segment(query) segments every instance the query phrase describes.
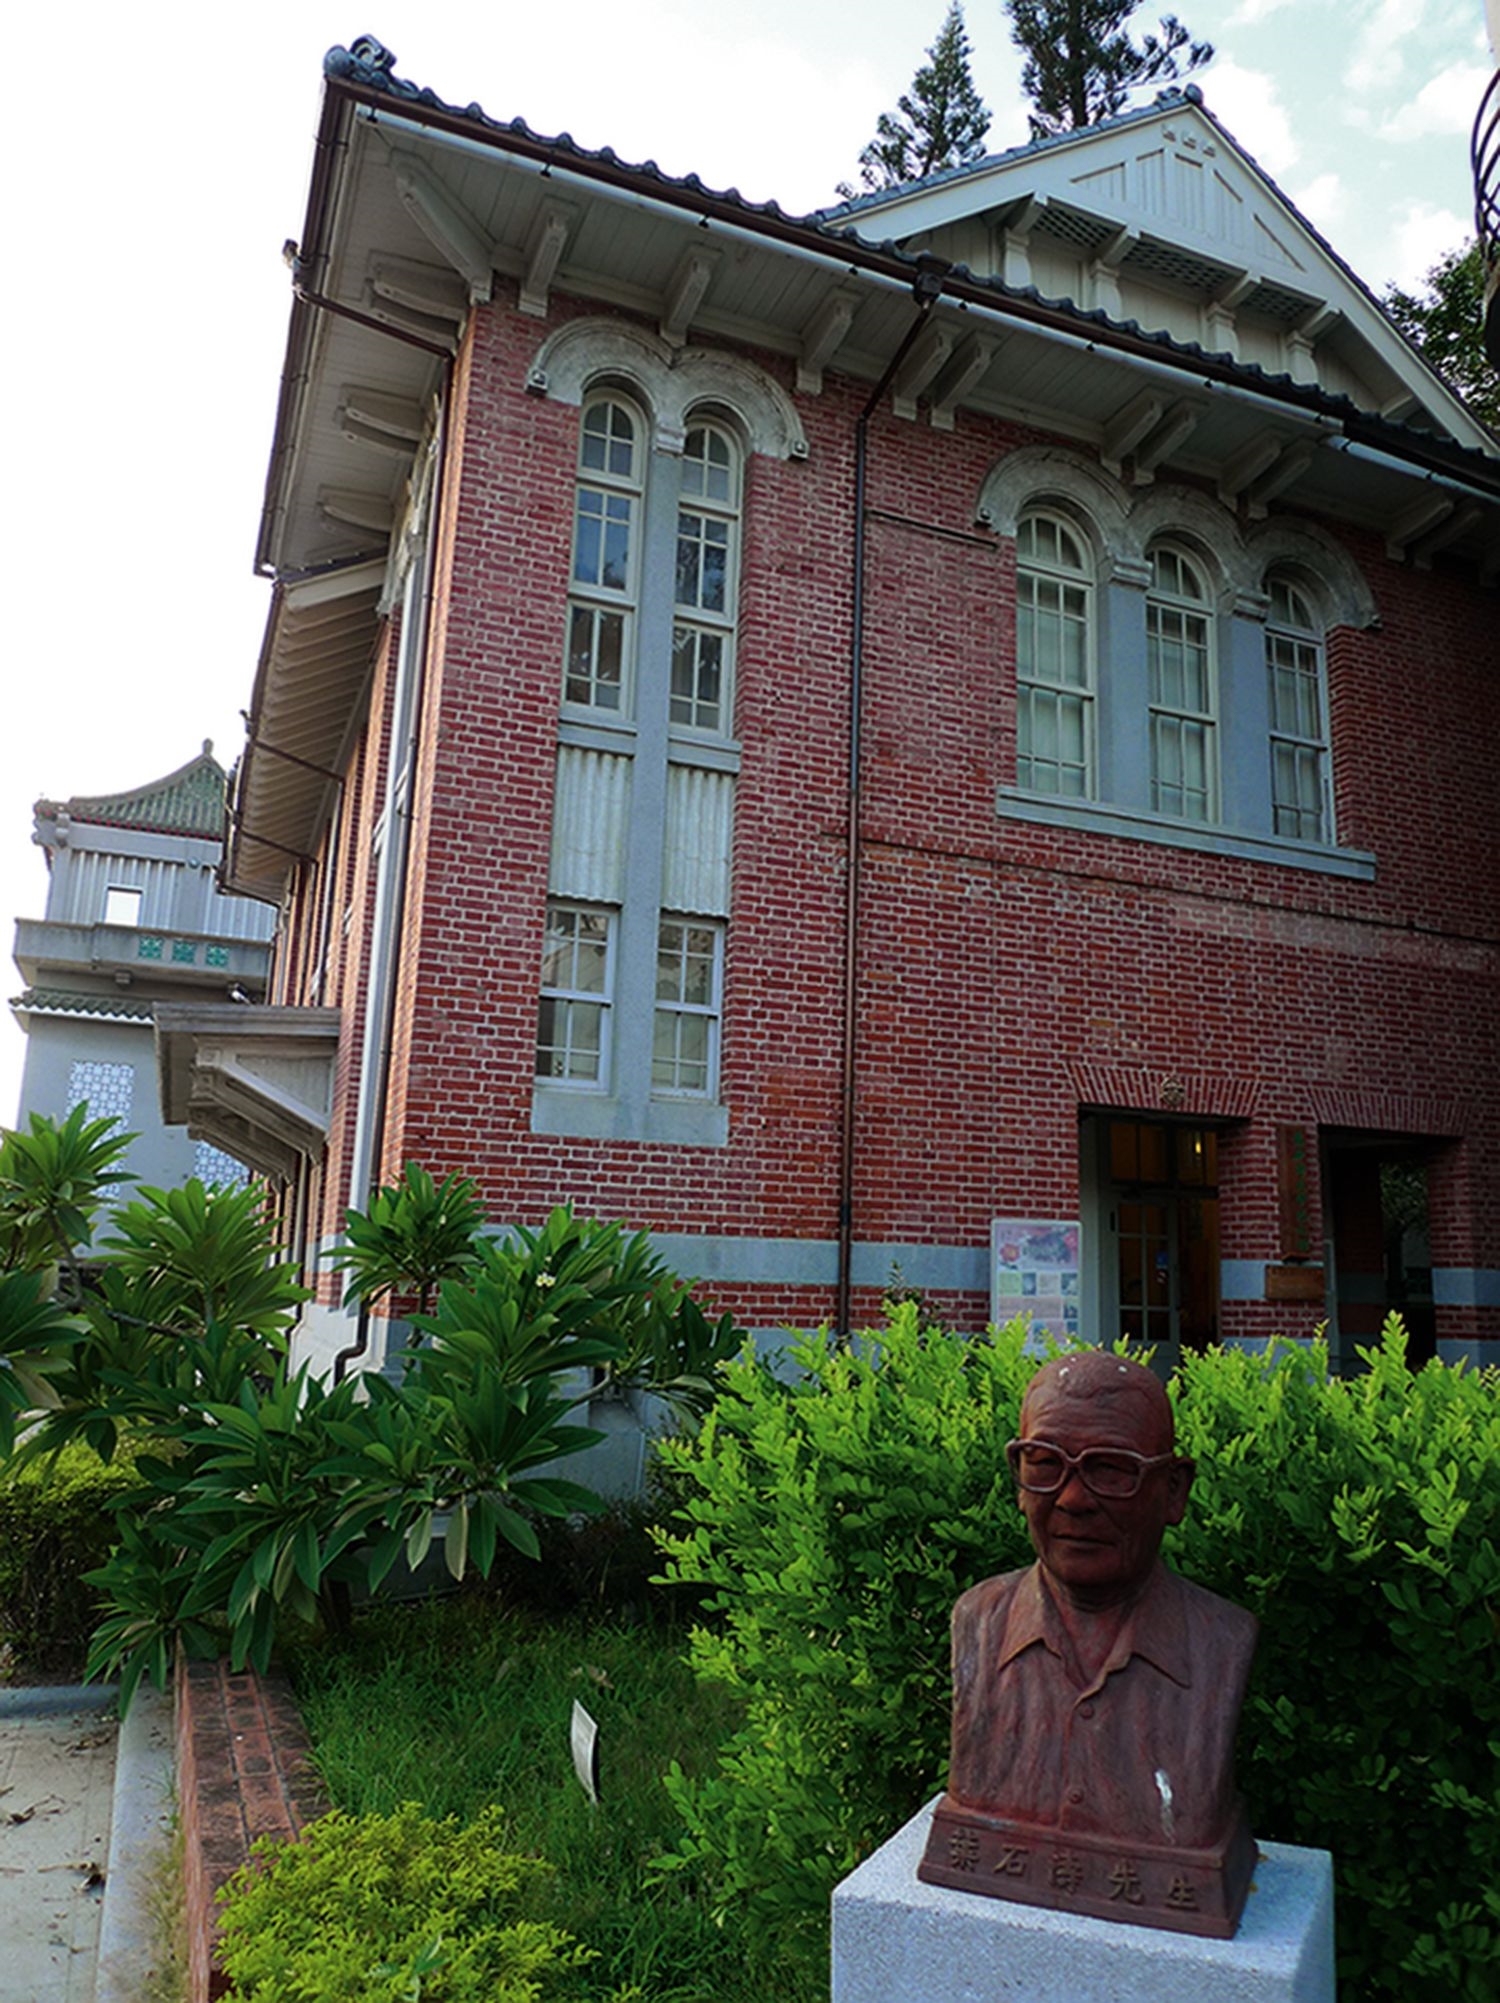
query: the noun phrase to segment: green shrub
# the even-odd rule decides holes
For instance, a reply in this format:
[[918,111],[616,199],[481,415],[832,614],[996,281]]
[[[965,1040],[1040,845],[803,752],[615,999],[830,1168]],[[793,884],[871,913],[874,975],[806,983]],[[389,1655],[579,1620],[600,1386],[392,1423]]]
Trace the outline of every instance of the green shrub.
[[76,1674],[81,1670],[90,1632],[99,1617],[100,1596],[82,1576],[102,1563],[119,1533],[110,1502],[144,1489],[127,1456],[105,1464],[88,1448],[72,1445],[48,1460],[0,1466],[0,1644],[30,1672]]
[[558,1979],[590,1958],[565,1930],[525,1914],[526,1895],[549,1868],[542,1861],[505,1853],[502,1811],[492,1807],[465,1828],[454,1818],[432,1821],[413,1803],[390,1814],[353,1816],[337,1810],[310,1825],[299,1844],[260,1839],[247,1866],[222,1890],[220,1959],[232,1985],[229,1994],[243,2003],[467,2003],[524,2003],[559,1994]]
[[720,1904],[763,1946],[801,1931],[809,1953],[822,1952],[831,1886],[934,1791],[945,1759],[949,1701],[948,1616],[963,1587],[1030,1554],[998,1445],[1013,1434],[1021,1395],[1033,1367],[1019,1322],[984,1344],[924,1331],[910,1302],[894,1311],[886,1335],[853,1352],[804,1336],[789,1352],[804,1374],[787,1384],[749,1358],[730,1368],[718,1401],[697,1436],[663,1442],[662,1461],[683,1480],[682,1533],[664,1538],[669,1579],[706,1586],[717,1624],[694,1631],[692,1653],[698,1673],[724,1683],[744,1700],[744,1724],[726,1740],[717,1772],[694,1782],[674,1769],[667,1780],[687,1830],[665,1868],[706,1867]]
[[[1338,1879],[1339,1968],[1345,1999],[1494,2003],[1500,1946],[1500,1386],[1495,1374],[1433,1364],[1413,1376],[1395,1322],[1360,1379],[1330,1380],[1322,1347],[1192,1357],[1174,1388],[1181,1442],[1201,1466],[1186,1525],[1169,1536],[1168,1555],[1184,1572],[1256,1611],[1264,1628],[1241,1733],[1240,1774],[1258,1836],[1333,1848]],[[664,1445],[664,1459],[690,1485],[680,1531],[664,1540],[669,1577],[707,1587],[719,1623],[694,1633],[694,1666],[740,1693],[746,1713],[707,1779],[670,1778],[686,1832],[662,1868],[707,1875],[721,1904],[762,1935],[799,1931],[810,1953],[822,1951],[832,1884],[941,1785],[948,1743],[948,1610],[959,1591],[1032,1555],[1000,1455],[1034,1366],[1015,1323],[984,1342],[921,1329],[909,1305],[854,1354],[805,1338],[794,1352],[806,1375],[788,1386],[748,1361],[738,1365],[700,1434]]]
[[1332,1850],[1337,1874],[1339,1971],[1346,1996],[1496,2003],[1500,1976],[1500,1374],[1431,1363],[1415,1374],[1405,1365],[1406,1335],[1393,1318],[1360,1377],[1330,1380],[1325,1350],[1284,1349],[1271,1359],[1220,1350],[1186,1358],[1176,1386],[1179,1442],[1200,1464],[1187,1519],[1168,1547],[1182,1571],[1256,1611],[1263,1625],[1240,1737],[1239,1770],[1257,1834]]

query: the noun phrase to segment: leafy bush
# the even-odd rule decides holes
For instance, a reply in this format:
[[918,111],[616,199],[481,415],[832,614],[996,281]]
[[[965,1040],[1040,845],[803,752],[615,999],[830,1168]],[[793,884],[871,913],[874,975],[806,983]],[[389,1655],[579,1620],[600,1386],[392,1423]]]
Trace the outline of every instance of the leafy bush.
[[1019,1322],[984,1344],[923,1330],[915,1303],[895,1310],[886,1333],[851,1351],[805,1336],[789,1352],[803,1374],[786,1384],[750,1358],[731,1367],[717,1404],[696,1436],[662,1443],[663,1463],[683,1480],[685,1530],[664,1539],[668,1579],[706,1586],[718,1621],[693,1633],[694,1666],[744,1699],[744,1723],[726,1740],[717,1773],[695,1782],[674,1769],[667,1781],[687,1828],[665,1868],[706,1868],[724,1912],[734,1910],[759,1944],[801,1930],[809,1952],[822,1952],[831,1886],[934,1791],[946,1754],[949,1703],[948,1620],[953,1601],[968,1584],[1030,1556],[999,1445],[1015,1432],[1020,1399],[1033,1367]]
[[1325,1350],[1283,1350],[1271,1360],[1223,1350],[1185,1358],[1176,1389],[1179,1439],[1201,1470],[1171,1555],[1184,1572],[1256,1611],[1263,1625],[1240,1738],[1240,1774],[1258,1834],[1332,1850],[1337,1874],[1339,1971],[1348,1996],[1495,2003],[1500,1977],[1500,1374],[1430,1363],[1415,1374],[1407,1368],[1405,1332],[1393,1317],[1361,1376],[1330,1380]]
[[558,1980],[589,1957],[563,1929],[525,1915],[525,1895],[549,1869],[542,1861],[505,1853],[503,1813],[491,1807],[469,1825],[428,1819],[417,1805],[408,1803],[389,1815],[350,1816],[337,1810],[310,1825],[299,1844],[260,1839],[252,1849],[252,1861],[223,1888],[219,1958],[231,1981],[230,1995],[247,2003],[468,2003],[526,2003],[561,1994]]
[[475,1183],[452,1173],[440,1183],[416,1164],[409,1162],[399,1183],[375,1191],[365,1213],[353,1208],[346,1212],[346,1241],[331,1254],[331,1263],[350,1273],[344,1303],[370,1303],[384,1294],[415,1293],[420,1310],[427,1311],[436,1288],[446,1279],[461,1277],[473,1268],[483,1231],[484,1215]]
[[128,1457],[106,1465],[84,1447],[70,1447],[52,1461],[0,1468],[0,1643],[31,1672],[76,1674],[81,1669],[89,1635],[100,1615],[99,1593],[84,1582],[83,1575],[103,1562],[119,1531],[110,1504],[143,1488]]
[[[1346,1997],[1494,2003],[1500,1935],[1500,1390],[1496,1375],[1433,1363],[1413,1376],[1396,1321],[1358,1379],[1331,1380],[1322,1347],[1190,1357],[1174,1389],[1181,1443],[1201,1467],[1185,1526],[1169,1535],[1168,1556],[1188,1575],[1254,1610],[1263,1626],[1241,1737],[1240,1774],[1261,1837],[1333,1848],[1338,1876],[1340,1971]],[[707,1587],[720,1622],[694,1634],[695,1666],[742,1694],[746,1722],[725,1741],[716,1775],[670,1779],[686,1832],[662,1868],[708,1874],[719,1900],[764,1936],[799,1929],[810,1953],[821,1952],[831,1886],[941,1784],[948,1746],[947,1614],[959,1591],[1032,1555],[1000,1455],[1033,1368],[1016,1323],[983,1342],[921,1329],[910,1305],[855,1353],[805,1338],[794,1352],[806,1375],[786,1385],[749,1361],[737,1365],[699,1435],[664,1444],[664,1460],[690,1485],[680,1530],[664,1540],[670,1577]]]
[[556,1210],[541,1229],[507,1245],[485,1238],[473,1184],[451,1176],[440,1186],[414,1165],[395,1189],[378,1192],[370,1217],[350,1212],[351,1291],[360,1298],[401,1287],[436,1294],[397,1385],[376,1377],[329,1386],[287,1368],[288,1333],[306,1292],[279,1248],[259,1189],[147,1189],[117,1211],[87,1289],[71,1263],[71,1238],[92,1226],[120,1142],[80,1116],[0,1139],[0,1463],[24,1434],[23,1462],[81,1441],[108,1463],[125,1428],[149,1443],[134,1463],[139,1489],[120,1504],[118,1546],[86,1577],[109,1602],[88,1657],[87,1674],[118,1673],[125,1707],[144,1673],[163,1685],[174,1645],[209,1653],[227,1641],[232,1664],[266,1668],[284,1617],[346,1628],[355,1584],[378,1585],[401,1556],[416,1569],[439,1531],[452,1577],[488,1572],[502,1546],[539,1557],[535,1517],[563,1518],[602,1506],[594,1493],[546,1468],[597,1443],[600,1435],[571,1419],[599,1388],[655,1394],[690,1416],[712,1397],[714,1371],[741,1341],[730,1316],[711,1324],[641,1235]]

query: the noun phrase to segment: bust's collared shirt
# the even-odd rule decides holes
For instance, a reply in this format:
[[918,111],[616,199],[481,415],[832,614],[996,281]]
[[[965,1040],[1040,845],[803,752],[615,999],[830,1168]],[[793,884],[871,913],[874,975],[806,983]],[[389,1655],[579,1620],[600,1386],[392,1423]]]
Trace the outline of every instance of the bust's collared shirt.
[[954,1802],[1063,1833],[1097,1834],[1180,1848],[1212,1848],[1233,1823],[1233,1732],[1254,1647],[1254,1617],[1181,1578],[1158,1561],[1138,1599],[1129,1607],[1099,1674],[1084,1687],[1070,1677],[1071,1648],[1041,1565],[986,1581],[960,1598],[953,1615],[954,1713],[949,1795]]

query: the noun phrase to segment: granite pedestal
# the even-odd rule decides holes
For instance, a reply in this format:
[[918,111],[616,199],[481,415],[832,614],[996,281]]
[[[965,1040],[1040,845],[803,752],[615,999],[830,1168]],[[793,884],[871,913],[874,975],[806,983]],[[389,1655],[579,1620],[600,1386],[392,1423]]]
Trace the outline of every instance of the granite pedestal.
[[1237,1936],[1230,1941],[1123,1925],[921,1883],[916,1876],[932,1814],[931,1803],[838,1886],[833,1897],[833,2003],[1335,2003],[1332,1859],[1328,1852],[1264,1842]]

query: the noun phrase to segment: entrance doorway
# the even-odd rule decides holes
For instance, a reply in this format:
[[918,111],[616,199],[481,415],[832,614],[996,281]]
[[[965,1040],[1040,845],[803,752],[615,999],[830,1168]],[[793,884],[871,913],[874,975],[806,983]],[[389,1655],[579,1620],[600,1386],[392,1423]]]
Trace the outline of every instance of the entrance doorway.
[[1122,1337],[1154,1348],[1157,1371],[1169,1371],[1184,1349],[1200,1349],[1218,1339],[1219,1277],[1218,1132],[1211,1126],[1103,1113],[1084,1121],[1082,1144],[1085,1187],[1093,1189],[1097,1257],[1091,1263],[1087,1322],[1106,1343]]
[[1431,1145],[1393,1135],[1329,1129],[1322,1134],[1331,1318],[1331,1344],[1338,1369],[1347,1373],[1362,1368],[1355,1349],[1376,1342],[1387,1314],[1400,1312],[1409,1331],[1408,1360],[1416,1368],[1435,1355],[1436,1326],[1428,1235],[1428,1167]]

